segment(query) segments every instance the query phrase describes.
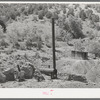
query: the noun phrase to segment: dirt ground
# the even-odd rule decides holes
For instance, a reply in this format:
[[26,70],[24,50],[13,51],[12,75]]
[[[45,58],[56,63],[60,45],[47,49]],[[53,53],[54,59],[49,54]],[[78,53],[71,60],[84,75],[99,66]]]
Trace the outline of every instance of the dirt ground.
[[[55,62],[57,63],[56,68],[57,66],[58,75],[58,79],[55,79],[51,80],[51,77],[43,74],[43,75],[45,79],[44,81],[40,82],[37,81],[34,77],[31,79],[25,79],[25,81],[21,82],[14,81],[10,81],[5,83],[1,83],[0,86],[0,88],[100,88],[100,84],[99,82],[97,83],[90,82],[86,83],[72,80],[73,81],[68,81],[67,78],[68,77],[67,74],[72,72],[73,66],[75,66],[75,64],[77,65],[77,63],[80,63],[82,67],[79,67],[82,68],[88,67],[88,65],[93,66],[94,66],[94,63],[98,61],[97,60],[93,63],[90,65],[91,62],[94,62],[92,61],[90,61],[90,64],[88,60],[89,65],[88,63],[87,65],[87,62],[84,66],[84,61],[82,60],[73,59],[69,57],[70,58],[66,57],[61,57]],[[77,71],[78,71],[78,74],[81,70],[81,69],[77,69],[79,68],[76,65],[76,70],[75,68],[74,72]],[[66,75],[62,75],[61,77],[61,74],[63,74],[66,73]],[[31,55],[33,54],[34,56],[34,52],[32,52]],[[82,69],[82,73],[83,73],[83,69]],[[20,53],[19,50],[18,53]],[[29,51],[28,53],[30,53]]]
[[3,83],[0,84],[0,88],[100,88],[100,84],[89,83],[85,83],[74,81],[69,81],[57,79],[53,80],[49,80],[49,79],[42,82],[38,82],[33,78],[34,79],[29,79],[23,82],[18,82],[14,81]]

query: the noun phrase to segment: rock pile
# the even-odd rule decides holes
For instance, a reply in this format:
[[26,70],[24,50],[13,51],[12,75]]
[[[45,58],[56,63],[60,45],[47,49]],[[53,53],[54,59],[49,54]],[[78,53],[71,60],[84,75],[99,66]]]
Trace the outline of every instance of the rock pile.
[[0,83],[2,83],[6,82],[6,77],[1,71],[0,73]]
[[22,82],[20,81],[25,81],[25,79],[30,79],[34,78],[38,81],[40,81],[44,80],[44,78],[40,71],[36,69],[38,68],[34,67],[34,64],[24,59],[24,57],[20,56],[16,55],[18,56],[13,57],[15,56],[6,57],[3,59],[1,59],[0,67],[1,65],[0,70],[1,70],[0,75],[0,82],[3,83],[1,82],[13,81],[17,81]]
[[78,81],[82,82],[87,83],[87,81],[86,77],[81,75],[69,74],[68,79],[68,81],[74,80],[72,81]]
[[73,65],[72,69],[72,73],[74,73],[76,75],[80,74],[81,75],[86,77],[89,82],[94,82],[95,83],[100,82],[100,60],[89,60],[87,61],[81,60],[77,62]]
[[21,71],[22,69],[25,73],[25,78],[28,79],[32,78],[35,71],[35,69],[33,65],[31,63],[27,62],[26,62],[24,66],[22,66]]
[[3,72],[3,73],[6,77],[6,81],[14,81],[15,80],[14,75],[14,68],[8,68],[4,71]]

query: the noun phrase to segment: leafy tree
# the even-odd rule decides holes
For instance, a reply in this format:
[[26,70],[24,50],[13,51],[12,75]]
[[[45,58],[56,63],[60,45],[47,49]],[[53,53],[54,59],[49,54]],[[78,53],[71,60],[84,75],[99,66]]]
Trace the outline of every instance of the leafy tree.
[[74,17],[73,16],[69,16],[67,20],[64,22],[64,26],[63,29],[70,33],[72,33],[70,34],[74,37],[72,38],[84,38],[84,36],[82,30],[82,25],[80,21]]

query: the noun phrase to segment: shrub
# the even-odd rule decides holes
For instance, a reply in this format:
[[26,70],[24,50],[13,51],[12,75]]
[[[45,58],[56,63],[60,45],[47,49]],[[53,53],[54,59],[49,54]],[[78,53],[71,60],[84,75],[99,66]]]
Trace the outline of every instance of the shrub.
[[54,16],[54,17],[57,21],[58,19],[59,18],[57,13],[55,12],[51,15]]
[[43,11],[40,11],[38,14],[38,18],[41,19],[43,19],[44,15]]
[[20,16],[20,12],[19,11],[15,11],[15,16]]
[[12,11],[9,15],[11,19],[15,20],[16,18],[16,16],[14,12]]
[[26,48],[29,50],[31,50],[33,46],[32,43],[32,42],[29,38],[26,42]]
[[97,57],[97,55],[100,56],[100,43],[98,42],[92,41],[89,47],[89,52],[95,54]]
[[38,37],[37,46],[38,50],[41,50],[43,42],[41,38],[42,37]]
[[92,14],[91,17],[92,22],[99,22],[99,16],[94,14]]
[[66,9],[63,9],[63,14],[66,14]]
[[91,4],[86,4],[85,7],[85,9],[90,8],[91,8]]
[[0,42],[0,46],[5,48],[9,45],[8,44],[3,38]]
[[48,7],[50,9],[54,8],[53,7],[53,4],[49,4]]
[[69,17],[64,23],[64,28],[63,26],[64,30],[65,30],[71,34],[72,34],[73,38],[84,38],[84,36],[82,30],[82,25],[80,21],[74,17],[73,16],[69,16]]
[[13,48],[20,49],[20,45],[18,41],[14,41],[13,44]]
[[24,10],[23,14],[24,12],[24,15],[28,16],[28,11],[26,10]]
[[87,37],[91,40],[95,38],[95,33],[94,35],[93,31],[87,31]]
[[22,7],[21,10],[22,13],[25,9],[25,7]]
[[28,11],[27,10],[28,14],[33,14],[34,8],[35,10],[34,6],[30,5],[29,4]]
[[34,37],[36,41],[33,41],[33,38],[31,38],[27,39],[26,44],[27,49],[31,50],[32,48],[33,47],[38,48],[36,49],[41,50],[42,46],[42,42],[43,43],[41,39],[41,37],[37,36],[39,37]]
[[26,46],[25,42],[19,42],[19,49],[24,50],[26,50]]
[[95,26],[98,31],[100,31],[100,24],[98,23],[96,23],[96,26]]
[[27,34],[29,34],[31,30],[31,28],[29,31],[29,28],[26,23],[16,22],[15,22],[11,24],[7,27],[7,37],[11,43],[15,44],[15,43],[19,41],[23,42],[26,37],[27,37]]
[[87,18],[90,19],[91,19],[91,15],[93,14],[93,11],[89,9],[85,11],[86,15]]
[[45,8],[44,10],[43,8],[43,11],[44,17],[48,11],[49,10]]
[[60,39],[60,41],[64,41],[64,37],[66,32],[65,30],[61,30],[60,28],[59,32],[57,29],[56,38],[59,42]]
[[73,8],[69,8],[67,15],[67,17],[70,15],[74,16],[74,9]]
[[46,14],[46,16],[49,20],[52,16],[52,14],[49,10]]
[[39,12],[36,8],[33,13],[33,14],[38,15]]
[[8,18],[7,14],[4,16],[1,15],[0,17],[0,21],[1,20],[5,23],[9,20],[9,16]]
[[97,4],[96,6],[96,10],[99,14],[100,12],[100,5]]
[[67,42],[68,43],[72,38],[71,34],[62,29],[58,30],[60,29],[57,29],[56,38],[59,42],[60,41]]
[[84,51],[85,49],[84,45],[83,44],[81,39],[79,39],[75,41],[74,44],[74,49],[80,51]]
[[61,28],[63,28],[64,20],[64,18],[62,17],[58,17],[58,21],[56,22],[58,22],[58,26]]
[[75,4],[75,8],[76,10],[79,6],[79,4]]
[[37,16],[33,16],[33,20],[32,18],[33,21],[38,21],[38,20]]
[[43,10],[43,4],[38,4],[40,5],[36,5],[38,6],[38,10]]
[[4,34],[6,31],[6,25],[4,21],[0,20],[0,25],[2,26]]
[[85,13],[84,10],[81,10],[79,15],[82,20],[85,21],[86,17],[87,18]]

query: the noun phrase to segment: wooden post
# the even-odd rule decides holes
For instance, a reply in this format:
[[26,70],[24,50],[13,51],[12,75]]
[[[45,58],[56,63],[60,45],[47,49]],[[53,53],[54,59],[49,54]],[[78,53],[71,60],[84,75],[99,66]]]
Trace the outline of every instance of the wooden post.
[[53,53],[53,68],[56,69],[56,63],[55,58],[56,60],[55,55],[55,29],[54,22],[54,18],[52,18],[52,45],[53,49],[52,47]]
[[55,27],[54,23],[55,25],[54,18],[52,18],[52,45],[53,57],[53,67],[54,69],[53,74],[51,78],[57,78],[57,71],[56,66],[56,62],[55,49]]

